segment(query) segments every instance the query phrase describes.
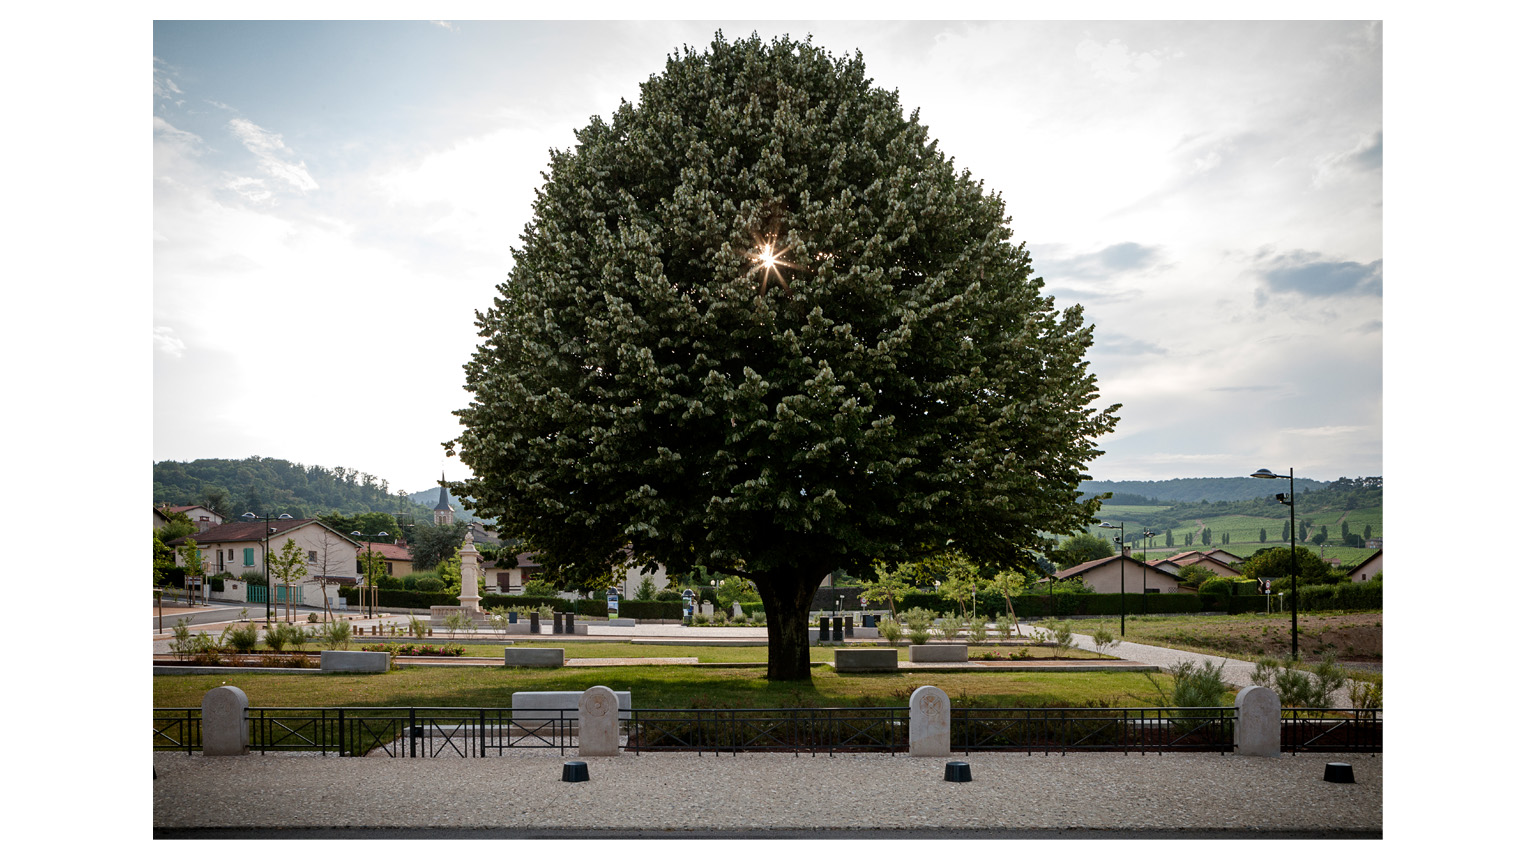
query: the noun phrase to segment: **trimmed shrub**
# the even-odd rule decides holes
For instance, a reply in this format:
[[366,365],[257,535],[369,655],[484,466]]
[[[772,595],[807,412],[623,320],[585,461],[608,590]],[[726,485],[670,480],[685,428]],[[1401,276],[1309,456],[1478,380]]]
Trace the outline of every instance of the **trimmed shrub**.
[[[415,609],[424,609],[434,605],[457,605],[457,597],[452,594],[402,590],[389,590],[380,588],[377,593],[377,605],[383,607]],[[350,608],[358,608],[366,605],[367,601],[357,586],[341,586],[338,594],[345,599]],[[482,598],[483,604],[486,598]]]
[[536,611],[540,606],[548,606],[559,612],[574,612],[585,615],[606,616],[606,602],[599,600],[590,600],[572,601],[556,597],[494,594],[481,597],[481,606],[485,608],[518,609],[521,618],[524,610],[531,609]]
[[[682,620],[685,603],[681,601],[658,601],[620,600],[618,606],[618,615],[624,618]],[[750,606],[756,606],[758,610],[762,609],[762,604],[750,604],[742,603],[744,613],[751,614]],[[604,615],[606,615],[606,602],[604,601]]]

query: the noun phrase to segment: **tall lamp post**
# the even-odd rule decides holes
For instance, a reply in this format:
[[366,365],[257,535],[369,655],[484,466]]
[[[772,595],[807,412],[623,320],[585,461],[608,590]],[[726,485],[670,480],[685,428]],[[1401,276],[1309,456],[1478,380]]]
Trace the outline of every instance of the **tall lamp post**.
[[[371,553],[371,544],[373,537],[365,537],[358,531],[354,530],[350,535],[364,538],[366,543],[366,558],[367,564],[364,573],[364,592],[367,598],[368,604],[367,618],[371,619],[377,587],[373,585],[373,561]],[[382,531],[373,536],[387,539],[391,536]],[[370,592],[370,586],[374,588]]]
[[273,602],[270,575],[270,557],[269,540],[271,532],[270,523],[273,518],[280,520],[286,520],[294,518],[285,512],[275,517],[268,514],[259,517],[251,511],[241,515],[242,520],[249,520],[262,519],[265,527],[262,538],[263,552],[263,569],[266,588],[266,618],[270,625],[273,615]]
[[1288,479],[1290,483],[1290,494],[1280,493],[1275,495],[1276,499],[1290,508],[1291,581],[1292,629],[1292,660],[1299,660],[1298,634],[1299,630],[1298,620],[1299,596],[1297,592],[1297,583],[1298,565],[1296,547],[1294,468],[1290,468],[1290,474],[1278,475],[1267,469],[1261,469],[1249,476],[1259,479]]
[[1125,620],[1126,612],[1124,560],[1125,556],[1124,539],[1124,522],[1117,526],[1104,521],[1098,527],[1109,529],[1114,529],[1120,531],[1118,539],[1121,575],[1121,637],[1125,637]]
[[1143,567],[1143,615],[1148,614],[1147,581],[1147,572],[1150,565],[1150,559],[1151,539],[1158,533],[1148,529],[1144,529],[1143,534],[1145,541]]

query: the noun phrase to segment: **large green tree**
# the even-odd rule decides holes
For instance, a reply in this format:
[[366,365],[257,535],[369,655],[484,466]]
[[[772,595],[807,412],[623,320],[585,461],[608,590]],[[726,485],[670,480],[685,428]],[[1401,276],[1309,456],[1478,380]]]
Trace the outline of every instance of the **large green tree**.
[[1077,499],[1077,487],[1115,408],[1093,410],[1097,389],[1083,357],[1092,337],[1079,306],[1058,311],[1008,227],[1003,203],[941,153],[916,114],[904,115],[896,94],[871,85],[860,56],[835,57],[806,41],[716,38],[705,51],[681,50],[607,121],[594,116],[571,150],[554,152],[511,270],[489,310],[476,314],[482,343],[465,369],[472,402],[459,412],[463,434],[449,445],[475,473],[453,490],[537,549],[546,567],[603,586],[626,560],[741,575],[758,585],[769,621],[769,679],[809,678],[808,614],[818,582],[838,568],[863,576],[874,563],[921,559],[948,545],[980,565],[1027,566],[1050,533],[1068,533],[1091,519],[1099,501]]

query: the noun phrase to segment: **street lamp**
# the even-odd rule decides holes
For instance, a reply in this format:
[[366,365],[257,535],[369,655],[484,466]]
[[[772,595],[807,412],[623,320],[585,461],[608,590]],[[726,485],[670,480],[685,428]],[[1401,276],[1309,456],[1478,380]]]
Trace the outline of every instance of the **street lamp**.
[[[365,541],[367,545],[365,578],[364,583],[364,592],[368,601],[367,619],[371,619],[376,595],[377,587],[374,583],[373,561],[371,553],[371,547],[372,537],[365,537]],[[381,531],[374,536],[388,539],[390,535]],[[354,530],[351,534],[352,536],[363,537],[360,531]]]
[[1147,571],[1150,565],[1150,559],[1151,539],[1157,533],[1149,529],[1144,529],[1143,534],[1145,541],[1143,568],[1143,614],[1148,614],[1147,583]]
[[1290,494],[1280,493],[1275,496],[1276,500],[1287,505],[1290,509],[1291,578],[1292,632],[1292,660],[1299,660],[1298,634],[1299,630],[1298,616],[1299,598],[1297,591],[1297,581],[1298,567],[1296,547],[1294,468],[1290,468],[1291,473],[1286,475],[1278,475],[1267,469],[1261,469],[1249,476],[1258,479],[1288,479],[1290,483]]
[[1098,527],[1117,530],[1121,533],[1118,538],[1121,575],[1121,637],[1125,637],[1125,614],[1126,616],[1124,561],[1124,522],[1117,526],[1103,520]]
[[[262,539],[263,551],[263,568],[266,587],[266,618],[270,625],[273,615],[272,604],[273,600],[270,576],[270,560],[269,537],[271,533],[270,522],[274,517],[267,514],[259,517],[250,511],[240,516],[244,520],[262,519],[265,527]],[[274,518],[281,520],[293,519],[288,513],[282,513]]]

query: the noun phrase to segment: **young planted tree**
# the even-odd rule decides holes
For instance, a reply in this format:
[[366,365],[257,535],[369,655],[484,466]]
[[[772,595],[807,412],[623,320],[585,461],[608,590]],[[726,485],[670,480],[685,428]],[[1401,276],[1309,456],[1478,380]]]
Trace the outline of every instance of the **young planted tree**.
[[891,613],[891,619],[895,620],[898,615],[896,604],[906,596],[916,590],[908,581],[902,568],[888,568],[883,565],[876,565],[874,569],[874,580],[861,580],[860,584],[865,590],[861,592],[860,597],[874,603],[886,602]]
[[1113,409],[1094,410],[1097,388],[1083,358],[1092,336],[1080,306],[1057,311],[1022,244],[1013,241],[1002,201],[941,153],[916,114],[905,115],[895,93],[872,86],[860,56],[836,57],[806,41],[717,38],[703,52],[685,48],[640,87],[640,99],[578,131],[575,149],[554,153],[507,279],[477,322],[483,342],[465,368],[472,403],[457,413],[465,431],[448,445],[474,473],[452,490],[538,550],[545,567],[600,587],[627,561],[664,564],[670,573],[699,565],[754,581],[769,619],[769,679],[809,679],[808,615],[817,584],[831,571],[867,574],[872,563],[917,560],[949,545],[977,563],[1019,568],[1046,547],[1045,534],[1066,534],[1090,520],[1100,502],[1075,495],[1097,438],[1114,427]]
[[202,551],[193,537],[188,536],[181,550],[181,554],[184,570],[184,584],[186,588],[189,604],[194,603],[194,584],[205,578],[206,565]]
[[293,621],[294,586],[307,575],[307,565],[304,552],[291,537],[284,544],[278,554],[268,550],[267,557],[268,569],[272,577],[286,586],[285,620]]

